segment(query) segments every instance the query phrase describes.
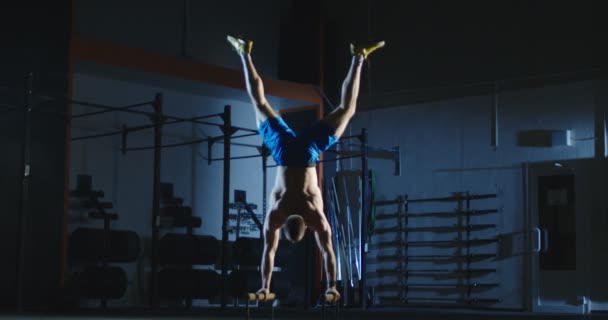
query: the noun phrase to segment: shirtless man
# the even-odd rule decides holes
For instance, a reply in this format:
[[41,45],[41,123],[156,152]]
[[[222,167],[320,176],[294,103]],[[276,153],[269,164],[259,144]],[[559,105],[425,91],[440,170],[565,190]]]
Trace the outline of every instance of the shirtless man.
[[228,41],[241,58],[247,90],[255,111],[258,130],[278,166],[276,178],[269,202],[269,210],[264,222],[264,248],[260,266],[262,283],[262,287],[258,292],[265,301],[269,293],[275,254],[277,249],[280,229],[283,228],[285,237],[292,242],[301,241],[307,228],[314,231],[316,241],[323,257],[327,284],[326,295],[333,295],[336,302],[341,296],[336,288],[336,260],[332,244],[331,229],[324,214],[322,194],[318,185],[316,167],[321,153],[331,147],[344,132],[350,120],[355,114],[362,65],[367,56],[375,50],[384,46],[384,41],[368,46],[351,46],[352,59],[350,69],[342,85],[341,102],[338,107],[305,132],[297,136],[287,125],[265,98],[263,83],[255,68],[250,54],[254,42],[227,36]]

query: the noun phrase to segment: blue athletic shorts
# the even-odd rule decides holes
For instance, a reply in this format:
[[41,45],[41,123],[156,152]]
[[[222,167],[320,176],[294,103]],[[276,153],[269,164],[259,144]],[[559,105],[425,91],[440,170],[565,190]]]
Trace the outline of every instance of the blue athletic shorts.
[[258,131],[275,162],[280,166],[313,166],[319,162],[319,157],[322,152],[328,149],[336,143],[338,139],[335,135],[335,130],[322,121],[319,121],[299,135],[296,135],[294,131],[287,125],[281,117],[276,118],[269,118],[259,125]]

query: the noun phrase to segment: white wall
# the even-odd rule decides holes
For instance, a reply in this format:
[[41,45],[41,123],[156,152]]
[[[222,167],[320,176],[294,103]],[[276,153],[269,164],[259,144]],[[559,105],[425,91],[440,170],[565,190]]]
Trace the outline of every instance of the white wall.
[[[491,112],[494,98],[490,95],[483,95],[375,110],[359,113],[352,122],[351,131],[356,134],[363,127],[368,128],[370,145],[387,148],[399,145],[402,151],[402,175],[398,177],[393,176],[393,167],[380,160],[370,160],[370,166],[377,174],[377,199],[394,199],[397,195],[408,194],[410,199],[447,196],[454,192],[468,191],[474,194],[495,193],[499,195],[496,200],[473,203],[474,209],[499,208],[500,214],[474,218],[472,222],[497,224],[497,229],[486,231],[478,236],[503,235],[503,241],[500,247],[504,255],[495,261],[487,261],[474,265],[481,268],[497,266],[497,274],[482,277],[480,282],[499,282],[501,287],[474,296],[502,299],[496,307],[520,309],[524,307],[525,287],[524,260],[524,223],[522,163],[528,161],[587,158],[594,156],[594,140],[576,140],[573,146],[545,147],[528,147],[518,146],[517,135],[520,131],[537,129],[546,130],[573,130],[575,138],[590,138],[594,135],[593,118],[594,98],[593,81],[580,81],[525,89],[500,91],[498,98],[498,109],[499,145],[495,150],[491,145]],[[410,220],[411,226],[458,224],[456,219]],[[437,211],[438,205],[413,205],[409,206],[411,212]],[[426,240],[449,239],[451,235],[426,233]],[[497,248],[483,247],[477,252],[488,252]],[[378,213],[392,213],[392,209],[381,209]],[[377,241],[390,236],[376,236],[373,241]],[[412,240],[422,235],[411,234]],[[387,226],[388,222],[380,222],[379,226]],[[358,161],[352,161],[353,166],[358,166]]]

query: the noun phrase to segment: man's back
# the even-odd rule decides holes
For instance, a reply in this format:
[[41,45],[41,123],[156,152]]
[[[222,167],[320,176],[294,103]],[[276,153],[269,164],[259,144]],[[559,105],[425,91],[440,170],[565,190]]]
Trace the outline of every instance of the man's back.
[[271,205],[270,209],[281,213],[274,219],[278,220],[271,222],[279,224],[289,215],[297,214],[302,216],[307,224],[316,224],[315,221],[308,221],[313,217],[308,213],[322,211],[323,207],[320,188],[318,186],[317,172],[315,167],[298,167],[282,166],[277,168],[277,173],[274,187],[272,192]]

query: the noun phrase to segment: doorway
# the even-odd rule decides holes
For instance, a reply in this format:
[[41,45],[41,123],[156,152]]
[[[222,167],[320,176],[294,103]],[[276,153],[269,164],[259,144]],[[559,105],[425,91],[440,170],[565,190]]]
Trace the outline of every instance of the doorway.
[[589,312],[590,279],[591,270],[590,261],[591,252],[590,217],[598,202],[593,196],[588,187],[593,184],[594,164],[592,159],[568,161],[533,163],[527,165],[528,179],[528,205],[530,232],[530,271],[531,309],[535,312],[566,313],[582,314]]

